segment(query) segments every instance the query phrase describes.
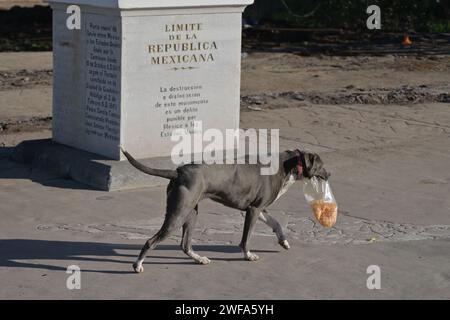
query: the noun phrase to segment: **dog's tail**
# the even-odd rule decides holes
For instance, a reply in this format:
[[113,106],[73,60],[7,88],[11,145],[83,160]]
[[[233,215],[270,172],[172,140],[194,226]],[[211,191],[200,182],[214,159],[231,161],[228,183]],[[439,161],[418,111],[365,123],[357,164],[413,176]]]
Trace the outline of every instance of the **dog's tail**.
[[176,170],[152,169],[154,168],[152,168],[148,167],[134,159],[128,152],[124,150],[120,147],[121,150],[126,157],[130,163],[132,165],[137,169],[147,174],[164,178],[169,179],[173,179],[177,178],[178,174]]

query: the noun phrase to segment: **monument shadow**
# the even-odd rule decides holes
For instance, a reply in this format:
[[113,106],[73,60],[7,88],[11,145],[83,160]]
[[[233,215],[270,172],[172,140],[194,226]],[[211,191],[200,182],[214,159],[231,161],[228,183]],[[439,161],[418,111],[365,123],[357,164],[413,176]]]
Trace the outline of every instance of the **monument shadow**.
[[[49,139],[26,140],[14,147],[0,147],[0,179],[29,179],[42,185],[61,188],[109,191],[154,186],[165,186],[169,182],[165,179],[150,176],[135,169],[126,161],[111,160],[104,156],[60,144]],[[139,160],[149,166],[157,168],[176,168],[169,157],[157,157]]]
[[[15,151],[17,151],[16,147],[0,147],[0,179],[27,179],[40,184],[44,186],[68,189],[93,190],[98,190],[98,189],[83,183],[75,181],[70,177],[70,175],[40,167],[41,166],[35,164],[33,157],[19,159],[15,157]],[[35,140],[38,141],[47,141],[45,140]]]

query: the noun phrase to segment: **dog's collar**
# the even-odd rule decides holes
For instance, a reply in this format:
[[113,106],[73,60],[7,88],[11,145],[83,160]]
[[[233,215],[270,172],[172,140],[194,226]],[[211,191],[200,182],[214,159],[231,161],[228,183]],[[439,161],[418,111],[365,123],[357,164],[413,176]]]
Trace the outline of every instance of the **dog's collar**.
[[305,166],[305,162],[304,155],[300,150],[296,149],[295,152],[297,155],[298,159],[296,167],[297,167],[298,175],[298,179],[302,174],[303,176],[303,169]]

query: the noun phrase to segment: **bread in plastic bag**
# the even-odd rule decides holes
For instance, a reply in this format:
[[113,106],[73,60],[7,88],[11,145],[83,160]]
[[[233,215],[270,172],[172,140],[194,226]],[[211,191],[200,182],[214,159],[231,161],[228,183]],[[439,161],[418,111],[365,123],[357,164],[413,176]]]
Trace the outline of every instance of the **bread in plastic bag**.
[[314,176],[310,179],[306,178],[303,179],[303,190],[305,197],[307,201],[310,205],[316,218],[321,224],[323,226],[329,228],[333,227],[336,222],[337,218],[337,204],[328,181]]

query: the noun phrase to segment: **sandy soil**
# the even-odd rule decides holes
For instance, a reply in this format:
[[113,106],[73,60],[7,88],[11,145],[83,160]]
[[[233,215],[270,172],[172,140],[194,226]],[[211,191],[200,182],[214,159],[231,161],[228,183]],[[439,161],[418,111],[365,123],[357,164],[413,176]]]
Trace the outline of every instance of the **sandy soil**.
[[392,55],[379,57],[338,57],[328,56],[316,57],[312,56],[306,57],[293,54],[274,53],[276,54],[257,53],[250,55],[250,59],[244,59],[242,69],[242,95],[291,91],[312,92],[310,91],[328,92],[346,88],[350,86],[366,89],[381,88],[396,88],[407,85],[412,86],[428,85],[433,86],[446,86],[447,90],[450,79],[450,56],[413,57]]

